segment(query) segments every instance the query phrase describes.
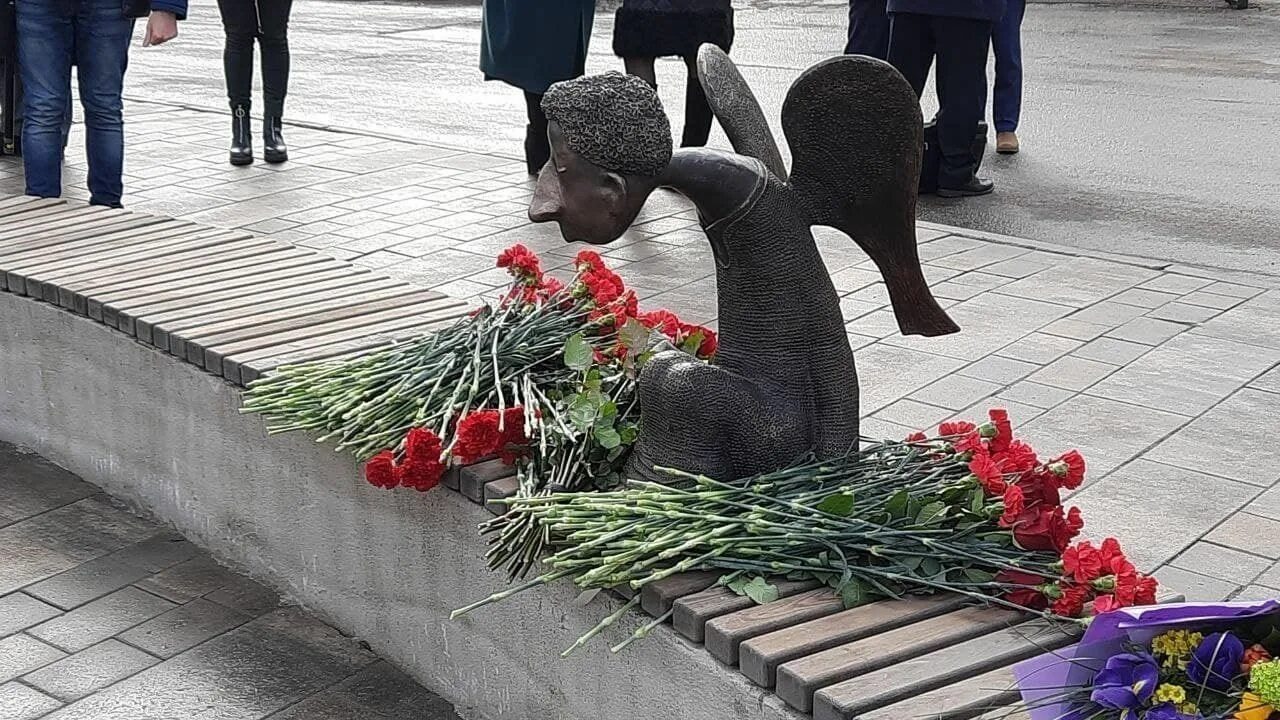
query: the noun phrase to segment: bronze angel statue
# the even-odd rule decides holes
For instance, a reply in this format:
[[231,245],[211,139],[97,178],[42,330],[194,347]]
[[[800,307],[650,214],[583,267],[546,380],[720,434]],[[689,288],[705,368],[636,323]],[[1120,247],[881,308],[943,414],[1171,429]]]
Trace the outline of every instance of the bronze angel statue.
[[810,453],[822,458],[842,455],[857,447],[859,432],[858,387],[854,360],[835,290],[810,230],[815,224],[837,228],[851,237],[870,257],[882,273],[901,332],[934,337],[959,330],[931,295],[922,273],[916,247],[915,210],[923,141],[922,119],[916,95],[904,78],[887,63],[858,55],[827,59],[804,72],[790,88],[782,109],[782,123],[794,163],[788,174],[760,107],[731,60],[718,48],[705,44],[698,56],[699,75],[711,105],[737,152],[687,147],[673,152],[669,123],[654,89],[637,78],[610,72],[553,85],[543,98],[553,156],[539,176],[528,215],[535,222],[557,221],[566,240],[605,245],[622,236],[655,188],[668,187],[687,197],[696,207],[715,259],[720,344],[714,363],[708,364],[677,351],[660,352],[643,367],[639,381],[641,432],[627,470],[631,477],[660,480],[656,467],[670,467],[727,480],[781,468]]

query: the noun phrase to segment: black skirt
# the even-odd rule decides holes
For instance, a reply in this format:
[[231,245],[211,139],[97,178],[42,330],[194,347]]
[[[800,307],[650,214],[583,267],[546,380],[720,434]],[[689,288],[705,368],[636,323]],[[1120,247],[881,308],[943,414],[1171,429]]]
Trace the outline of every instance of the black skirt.
[[729,0],[626,0],[617,12],[613,40],[613,51],[619,57],[639,57],[692,56],[703,43],[711,43],[728,52],[734,36],[733,11]]

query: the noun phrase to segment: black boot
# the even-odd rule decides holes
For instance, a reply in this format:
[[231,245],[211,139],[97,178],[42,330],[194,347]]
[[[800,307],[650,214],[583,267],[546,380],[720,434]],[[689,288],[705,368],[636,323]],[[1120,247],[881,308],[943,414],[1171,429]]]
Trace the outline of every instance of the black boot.
[[288,158],[287,148],[282,133],[282,119],[278,116],[266,116],[264,120],[263,134],[264,156],[265,162],[274,164],[286,162]]
[[254,161],[250,125],[250,119],[247,107],[239,106],[234,109],[232,132],[233,136],[229,157],[230,164],[237,166],[251,165]]

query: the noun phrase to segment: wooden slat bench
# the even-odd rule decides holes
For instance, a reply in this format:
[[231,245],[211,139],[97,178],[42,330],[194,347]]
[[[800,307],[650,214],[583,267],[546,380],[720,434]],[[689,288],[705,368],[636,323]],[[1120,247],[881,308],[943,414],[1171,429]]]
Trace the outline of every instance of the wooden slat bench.
[[[472,309],[467,304],[305,249],[266,239],[128,211],[72,206],[58,201],[0,197],[0,289],[56,305],[118,330],[138,342],[242,385],[286,363],[355,356],[456,320]],[[1072,641],[1071,635],[1010,611],[974,606],[955,596],[886,600],[846,610],[832,593],[809,582],[778,581],[781,600],[761,607],[717,584],[717,572],[693,572],[650,584],[641,591],[640,608],[655,618],[670,617],[671,629],[691,643],[700,644],[727,670],[773,692],[795,712],[821,719],[911,720],[918,717],[958,720],[1007,714],[1002,708],[1016,700],[1010,667],[1016,662]],[[492,458],[448,473],[444,485],[497,514],[518,488],[513,469]]]

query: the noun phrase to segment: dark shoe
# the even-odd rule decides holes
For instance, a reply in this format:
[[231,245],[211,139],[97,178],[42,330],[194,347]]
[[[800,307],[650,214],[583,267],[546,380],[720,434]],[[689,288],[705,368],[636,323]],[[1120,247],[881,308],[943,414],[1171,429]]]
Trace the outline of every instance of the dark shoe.
[[1020,148],[1020,143],[1016,132],[1012,131],[997,132],[996,152],[1000,154],[1015,154],[1019,152]]
[[939,185],[936,192],[939,197],[948,198],[955,198],[985,195],[991,193],[994,189],[994,182],[973,175],[969,181],[959,187],[946,187]]
[[238,166],[248,165],[254,163],[250,125],[250,118],[246,107],[237,107],[234,111],[232,131],[233,135],[229,156],[230,165]]
[[526,130],[526,137],[524,145],[528,175],[536,177],[549,160],[551,152],[548,138],[544,129],[540,130],[529,124]]
[[282,118],[269,116],[264,119],[263,139],[264,149],[264,158],[267,163],[276,164],[286,162],[288,158],[287,148],[282,133]]

